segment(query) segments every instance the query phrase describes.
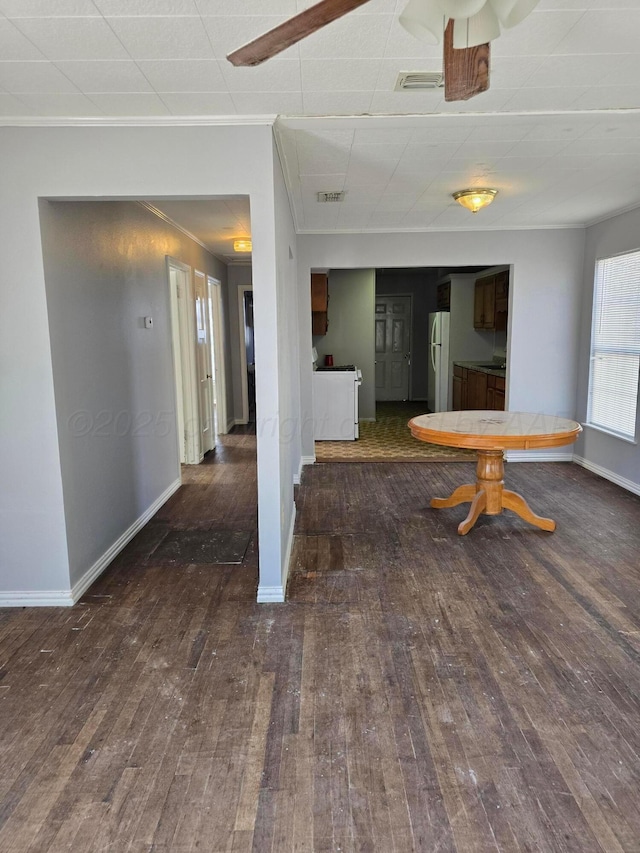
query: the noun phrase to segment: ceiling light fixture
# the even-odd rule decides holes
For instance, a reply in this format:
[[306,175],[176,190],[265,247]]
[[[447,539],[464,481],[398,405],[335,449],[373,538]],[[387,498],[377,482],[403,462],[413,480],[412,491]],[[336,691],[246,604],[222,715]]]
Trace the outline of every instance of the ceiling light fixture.
[[251,239],[236,239],[233,243],[234,252],[241,253],[248,253],[252,252],[252,243]]
[[490,188],[475,188],[458,191],[452,194],[455,200],[473,213],[477,213],[482,208],[490,204],[494,199],[498,191]]
[[414,36],[433,44],[441,43],[448,19],[454,20],[454,37],[453,47],[459,49],[473,47],[492,41],[500,36],[500,27],[509,28],[518,24],[528,16],[538,4],[540,0],[410,0],[399,19],[403,27]]

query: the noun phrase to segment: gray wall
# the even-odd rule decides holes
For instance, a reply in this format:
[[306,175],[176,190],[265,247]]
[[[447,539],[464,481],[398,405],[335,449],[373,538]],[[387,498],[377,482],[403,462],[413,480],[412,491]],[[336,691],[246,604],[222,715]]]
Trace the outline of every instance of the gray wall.
[[417,269],[386,269],[376,270],[376,295],[412,295],[412,346],[410,376],[410,397],[414,400],[426,400],[428,393],[427,389],[428,379],[428,315],[436,310],[436,286],[439,270],[424,268]]
[[291,242],[276,229],[275,218],[283,193],[275,199],[274,143],[271,119],[257,119],[252,123],[197,126],[0,127],[0,238],[3,250],[2,307],[0,314],[0,377],[3,407],[0,428],[0,598],[1,604],[70,604],[82,590],[82,583],[71,589],[49,327],[37,199],[65,199],[206,198],[241,195],[249,197],[252,218],[254,303],[256,307],[256,363],[265,352],[257,382],[263,426],[258,422],[258,454],[260,582],[270,586],[277,577],[274,596],[282,596],[282,573],[289,560],[282,547],[282,530],[291,531],[294,514],[293,500],[281,501],[285,468],[279,430],[272,427],[280,417],[291,419],[291,414],[278,412],[278,358],[286,359],[293,348],[279,353],[278,310],[281,284],[276,271],[280,251],[288,257]]
[[[329,326],[327,335],[314,337],[312,341],[318,352],[318,363],[323,364],[325,354],[333,354],[335,364],[354,364],[362,370],[362,384],[359,390],[359,416],[363,419],[375,419],[375,333],[374,322],[375,300],[375,273],[374,269],[340,270],[330,269],[329,274]],[[308,346],[305,351],[311,352]]]
[[[578,419],[584,423],[587,415],[589,370],[590,363],[591,325],[594,276],[596,259],[640,248],[640,210],[634,210],[589,228],[587,232],[583,288],[583,305],[581,325],[577,412]],[[587,467],[640,494],[640,454],[638,445],[585,425],[583,434],[576,444],[576,453]],[[636,436],[640,435],[640,409],[639,405],[636,426]]]
[[[355,234],[299,235],[298,243],[301,325],[310,330],[310,308],[309,277],[311,269],[414,267],[490,266],[510,264],[511,270],[507,383],[509,408],[514,411],[534,411],[569,417],[575,415],[579,327],[583,279],[584,230],[579,229],[523,230],[456,233],[452,232],[393,234]],[[311,411],[310,368],[303,359],[301,363],[301,380],[303,424]],[[303,455],[309,455],[313,449],[313,431],[305,426],[303,433]],[[565,458],[568,451],[561,447],[545,455],[551,458]],[[310,331],[305,347],[310,346]]]
[[[71,583],[75,583],[180,476],[179,469],[166,254],[225,283],[226,267],[185,235],[135,202],[40,202],[40,211],[45,275]],[[153,317],[153,329],[144,329],[143,317]]]

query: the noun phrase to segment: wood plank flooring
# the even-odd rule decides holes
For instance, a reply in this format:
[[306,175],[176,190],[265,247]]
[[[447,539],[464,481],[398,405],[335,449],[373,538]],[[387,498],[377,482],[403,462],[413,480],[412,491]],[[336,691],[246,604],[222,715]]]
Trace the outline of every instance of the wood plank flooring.
[[[0,610],[0,851],[139,851],[231,853],[242,851],[359,851],[451,853],[542,851],[640,851],[640,499],[570,463],[507,465],[508,486],[525,494],[533,509],[556,519],[559,529],[550,535],[509,514],[481,520],[467,537],[457,537],[456,527],[467,509],[430,510],[428,500],[474,478],[472,463],[318,465],[307,468],[297,494],[298,515],[287,605],[255,605],[257,578],[254,437],[232,434],[218,450],[218,461],[187,469],[185,485],[127,548],[74,609]],[[168,529],[254,530],[253,542],[241,567],[154,561],[154,550]]]

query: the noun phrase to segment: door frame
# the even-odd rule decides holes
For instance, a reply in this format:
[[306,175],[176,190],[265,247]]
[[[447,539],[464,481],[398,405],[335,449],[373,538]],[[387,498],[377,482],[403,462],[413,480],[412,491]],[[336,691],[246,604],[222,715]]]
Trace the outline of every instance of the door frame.
[[216,407],[216,434],[226,434],[228,430],[226,384],[225,340],[224,329],[224,314],[222,294],[222,282],[211,275],[207,275],[207,282],[209,297],[210,322],[212,331],[214,360]]
[[[195,357],[195,306],[193,298],[192,268],[173,257],[166,255],[166,265],[170,304],[172,354],[174,369],[174,380],[176,407],[177,440],[180,463],[186,464],[197,464],[201,461],[199,429],[200,423]],[[184,274],[185,291],[184,298],[178,298],[177,290],[172,286],[172,271]],[[198,430],[189,429],[188,424],[197,424]]]
[[[215,381],[213,374],[213,362],[214,358],[212,342],[213,332],[211,325],[210,297],[207,274],[199,269],[193,268],[193,281],[194,307],[196,314],[195,336],[194,341],[196,352],[196,382],[198,390],[200,425],[200,444],[201,460],[205,454],[215,449],[215,436],[216,432],[213,382]],[[201,344],[199,338],[201,331],[204,331],[206,342],[206,380],[208,387],[209,411],[203,411],[202,386],[203,378],[201,374],[200,351]],[[203,330],[198,327],[198,288],[202,287],[202,297],[204,314],[201,319],[203,326]]]
[[413,293],[374,293],[374,324],[375,322],[375,302],[378,298],[390,299],[400,297],[409,297],[409,360],[408,393],[408,402],[413,400]]
[[249,408],[248,385],[245,332],[245,310],[244,301],[245,293],[253,290],[253,285],[239,285],[237,289],[238,305],[239,336],[240,350],[241,393],[242,407],[242,415],[241,419],[235,422],[239,424],[248,424],[249,420]]

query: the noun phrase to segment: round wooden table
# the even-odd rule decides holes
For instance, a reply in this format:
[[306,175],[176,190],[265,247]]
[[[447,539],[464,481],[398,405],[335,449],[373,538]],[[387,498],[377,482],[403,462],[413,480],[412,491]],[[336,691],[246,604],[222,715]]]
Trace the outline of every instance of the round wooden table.
[[419,440],[439,445],[475,449],[478,457],[476,483],[459,486],[448,498],[433,498],[430,505],[435,508],[452,507],[465,502],[471,503],[468,515],[458,526],[458,533],[463,536],[472,528],[481,514],[498,515],[504,508],[512,510],[523,519],[547,531],[554,531],[556,526],[554,520],[536,515],[520,494],[504,489],[504,449],[529,449],[555,447],[574,442],[582,430],[580,424],[572,420],[541,414],[495,411],[457,411],[421,415],[414,418],[408,424],[413,436]]

